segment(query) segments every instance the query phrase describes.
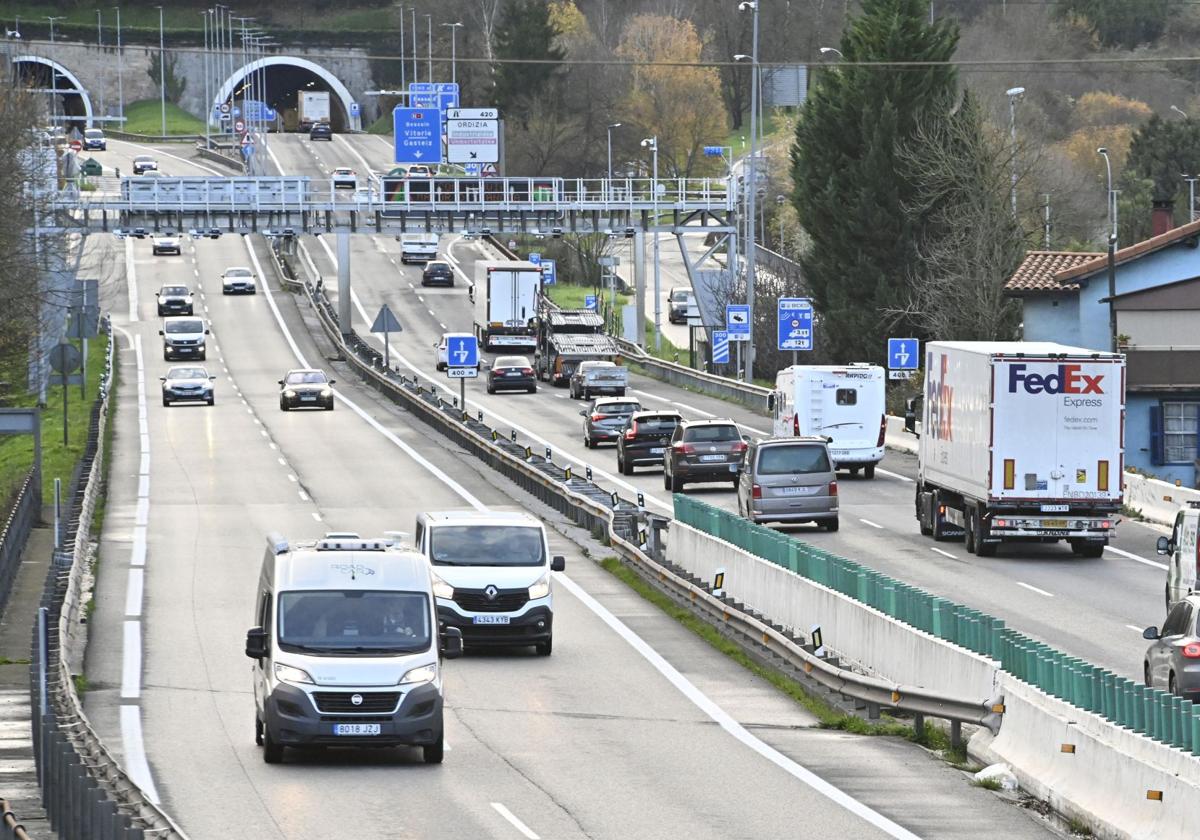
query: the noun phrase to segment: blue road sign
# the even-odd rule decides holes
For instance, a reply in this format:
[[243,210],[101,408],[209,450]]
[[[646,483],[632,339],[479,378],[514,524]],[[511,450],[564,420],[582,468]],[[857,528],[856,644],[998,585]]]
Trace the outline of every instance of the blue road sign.
[[409,84],[409,91],[410,95],[414,93],[432,93],[437,91],[437,84],[429,82],[425,83],[413,82]]
[[556,285],[556,260],[543,259],[540,263],[543,277],[543,285]]
[[361,112],[360,105],[356,102],[352,102],[350,106],[350,116],[359,116]]
[[439,95],[435,92],[432,91],[428,92],[420,92],[410,93],[409,103],[411,107],[434,109],[438,109],[439,105]]
[[586,295],[584,299],[585,309],[595,311],[598,309],[597,296],[595,295]]
[[530,252],[527,259],[531,263],[538,266],[541,262],[541,252]]
[[729,333],[725,330],[714,330],[712,333],[712,360],[714,364],[727,364],[730,360],[730,352]]
[[459,94],[459,84],[451,82],[453,83],[435,83],[435,88],[438,93],[450,93]]
[[476,367],[479,363],[478,339],[474,336],[458,336],[447,338],[447,363],[449,367]]
[[244,157],[248,159],[254,154],[255,148],[254,144],[249,144],[241,146],[242,153]]
[[916,370],[919,366],[919,340],[915,338],[888,338],[888,366],[890,370]]
[[395,163],[442,163],[440,114],[436,109],[396,107],[393,113],[394,125]]
[[479,177],[482,173],[482,164],[476,163],[468,163],[463,165],[466,175],[470,176]]
[[778,303],[778,349],[786,351],[811,351],[813,347],[813,308],[810,300],[802,298],[779,298]]
[[451,91],[439,91],[437,95],[438,106],[442,112],[443,120],[447,110],[460,107],[460,102],[459,93],[456,89]]
[[748,341],[750,336],[750,309],[748,304],[728,304],[726,308],[726,330],[731,341]]

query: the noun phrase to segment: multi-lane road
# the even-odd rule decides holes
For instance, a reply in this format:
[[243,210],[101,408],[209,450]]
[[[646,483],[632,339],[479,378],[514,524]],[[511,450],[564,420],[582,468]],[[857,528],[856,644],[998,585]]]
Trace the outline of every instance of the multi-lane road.
[[[805,836],[1044,836],[1047,829],[904,742],[820,730],[810,716],[638,599],[592,563],[600,548],[404,412],[350,381],[302,302],[280,290],[261,241],[228,236],[185,245],[182,257],[151,257],[149,242],[90,238],[86,254],[105,269],[105,300],[117,328],[120,387],[114,417],[114,454],[88,658],[87,712],[139,782],[155,793],[193,837],[305,837],[327,832],[356,837],[744,837]],[[410,530],[418,511],[473,505],[525,508],[557,525],[554,552],[568,555],[568,571],[558,579],[555,655],[548,660],[521,653],[466,657],[447,666],[447,760],[442,767],[423,767],[416,751],[299,754],[285,766],[265,766],[253,741],[249,661],[241,654],[266,532],[302,537],[330,530]],[[1141,639],[1130,627],[1159,620],[1162,584],[1149,529],[1125,523],[1119,552],[1081,561],[1060,550],[984,559],[920,538],[911,515],[913,460],[892,453],[879,479],[842,482],[843,530],[810,535],[818,543],[928,589],[1006,617],[1015,626],[1127,674],[1140,671]],[[392,339],[394,363],[449,388],[434,368],[433,345],[443,331],[469,328],[466,279],[485,253],[479,244],[448,238],[445,249],[462,273],[454,289],[421,289],[419,269],[400,266],[398,245],[392,237],[359,235],[352,246],[355,327],[361,334],[382,302],[397,312],[405,331]],[[575,464],[589,464],[610,487],[643,492],[652,508],[669,514],[671,501],[657,472],[620,477],[611,451],[583,447],[579,404],[549,386],[532,395],[487,395],[479,382],[468,384],[468,401],[494,424]],[[157,381],[164,371],[153,292],[167,282],[191,284],[211,331],[208,366],[218,376],[216,405],[163,408]],[[330,145],[290,136],[271,138],[272,163],[283,172],[325,177],[334,166],[387,170],[391,149],[377,137],[338,137]],[[325,366],[339,380],[336,411],[281,413],[276,382],[288,367]],[[766,433],[769,421],[722,403],[636,377],[634,394],[648,406],[672,406],[691,417],[732,416],[752,434]],[[257,297],[222,297],[218,276],[231,265],[249,265],[262,275]],[[167,146],[159,161],[170,174],[211,174],[205,164]],[[303,242],[319,270],[334,275],[333,253],[318,239]],[[124,168],[141,147],[113,142],[104,162]],[[701,487],[691,492],[728,508],[733,494]]]

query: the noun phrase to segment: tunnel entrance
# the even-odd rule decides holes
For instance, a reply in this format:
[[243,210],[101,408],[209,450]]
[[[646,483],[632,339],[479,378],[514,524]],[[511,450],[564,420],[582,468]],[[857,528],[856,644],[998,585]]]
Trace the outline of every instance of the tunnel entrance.
[[294,57],[276,56],[258,60],[241,68],[223,84],[215,102],[217,106],[225,103],[246,113],[245,100],[261,100],[279,116],[276,124],[286,131],[297,131],[299,127],[299,103],[301,91],[323,91],[329,93],[329,114],[331,126],[335,132],[357,130],[361,127],[357,116],[351,114],[353,98],[346,86],[328,71],[311,61]]
[[74,128],[80,131],[92,126],[93,112],[90,98],[76,76],[60,64],[40,56],[20,56],[12,58],[12,70],[15,81],[40,96],[44,97],[47,123],[53,122],[67,130]]

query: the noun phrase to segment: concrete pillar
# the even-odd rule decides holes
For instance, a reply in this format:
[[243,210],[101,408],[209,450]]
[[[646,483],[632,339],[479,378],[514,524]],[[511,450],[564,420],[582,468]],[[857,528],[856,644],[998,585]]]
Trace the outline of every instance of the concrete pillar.
[[339,329],[343,335],[348,335],[352,332],[351,327],[352,320],[350,270],[350,232],[346,229],[338,229],[337,234],[338,282],[338,309]]

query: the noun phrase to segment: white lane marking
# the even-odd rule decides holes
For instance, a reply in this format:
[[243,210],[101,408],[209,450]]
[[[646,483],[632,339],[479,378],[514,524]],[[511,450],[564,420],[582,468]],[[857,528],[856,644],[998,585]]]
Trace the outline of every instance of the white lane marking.
[[883,526],[882,526],[872,521],[865,519],[860,518],[859,521],[871,527],[882,530]]
[[140,696],[141,662],[141,620],[134,619],[124,621],[123,632],[123,650],[121,696],[123,700],[130,699],[137,700]]
[[[481,511],[489,509],[481,501],[460,484],[377,421],[337,389],[333,392],[337,399],[357,414],[370,425],[470,505]],[[301,367],[310,367],[289,330],[275,302],[268,282],[263,284],[268,304],[288,344]],[[259,277],[266,277],[249,237],[245,237],[244,242]]]
[[935,547],[931,547],[931,551],[935,552],[948,558],[953,559],[957,559],[955,555]]
[[756,737],[690,681],[639,636],[564,573],[555,573],[559,581],[577,598],[629,644],[691,702],[734,738],[778,767],[828,799],[893,837],[908,840],[918,840],[917,836],[872,809]]
[[311,515],[315,521],[319,522],[322,520],[321,519],[320,515],[316,512],[312,512]]
[[129,570],[126,597],[125,614],[126,618],[137,618],[141,616],[144,585],[144,570],[140,568],[132,568]]
[[1020,586],[1028,590],[1046,597],[1054,597],[1053,593],[1047,591],[1023,582],[1015,581],[1016,585]]
[[287,477],[288,479],[293,482],[297,482],[297,477],[293,474],[288,473]]
[[[475,401],[468,400],[467,405],[483,411],[504,425],[545,447],[549,447],[573,463],[583,467],[592,466],[593,473],[634,493],[640,492],[633,485],[574,456],[556,449],[550,442]],[[393,345],[389,348],[391,357],[398,360],[412,372],[439,388],[452,397],[458,397],[448,386],[419,369],[400,353],[398,348]],[[363,321],[369,324],[371,320],[356,292],[351,288],[351,300]],[[673,504],[668,504],[649,494],[645,494],[644,498],[663,509],[673,513]],[[333,265],[337,265],[336,257],[324,238],[318,237],[319,241]],[[308,251],[302,241],[300,246],[304,251]]]
[[1138,627],[1134,625],[1126,624],[1125,627],[1136,632],[1140,634],[1144,632],[1144,628]]
[[139,320],[138,312],[139,306],[135,261],[133,257],[133,239],[125,238],[125,245],[126,279],[129,313],[129,320],[134,323]]
[[528,840],[540,840],[540,836],[535,833],[523,822],[501,803],[492,801],[491,805],[498,813]]
[[903,475],[883,469],[877,466],[875,471],[878,474],[894,478],[906,482],[913,482],[913,479]]
[[1168,564],[1161,563],[1156,561],[1150,560],[1112,546],[1106,546],[1105,550],[1134,561],[1145,565],[1163,570],[1167,570],[1169,568]]
[[161,801],[155,787],[144,749],[139,707],[134,705],[123,705],[120,709],[120,720],[124,750],[123,765],[131,781],[138,786],[149,799],[157,805]]
[[436,316],[432,309],[427,309],[427,311],[430,316],[435,318]]
[[286,461],[284,458],[280,457],[281,458],[277,458],[278,463],[282,466],[286,466]]
[[305,502],[310,500],[310,498],[306,492],[302,490],[299,490],[298,493],[300,500]]
[[447,324],[441,323],[439,321],[439,326],[442,330],[446,330],[449,328],[445,325]]

